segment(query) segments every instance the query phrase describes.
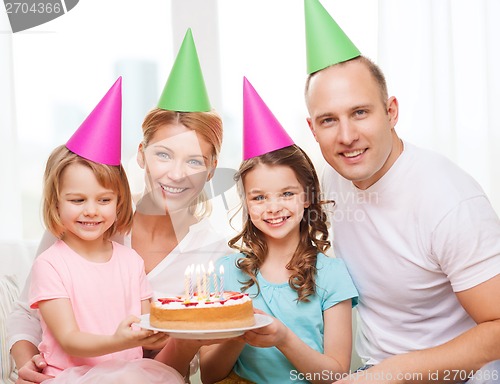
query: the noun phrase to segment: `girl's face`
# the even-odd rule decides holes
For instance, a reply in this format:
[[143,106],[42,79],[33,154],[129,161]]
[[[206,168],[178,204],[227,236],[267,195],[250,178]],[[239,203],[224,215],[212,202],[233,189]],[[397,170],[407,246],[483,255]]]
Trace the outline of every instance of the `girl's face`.
[[115,192],[100,185],[92,170],[81,164],[71,164],[62,172],[61,177],[58,205],[58,211],[60,219],[65,229],[63,239],[68,245],[74,249],[79,249],[85,242],[102,241],[105,233],[113,224],[116,219],[117,196]]
[[271,166],[260,164],[245,175],[243,182],[246,203],[251,221],[264,235],[267,241],[299,241],[300,223],[303,217],[305,208],[309,206],[304,189],[291,168],[286,166]]
[[212,146],[194,131],[180,124],[160,126],[146,148],[141,145],[138,156],[138,162],[141,167],[146,170],[146,192],[150,197],[159,213],[172,212],[187,208],[193,204],[202,191],[211,174],[215,167],[216,163],[212,158]]

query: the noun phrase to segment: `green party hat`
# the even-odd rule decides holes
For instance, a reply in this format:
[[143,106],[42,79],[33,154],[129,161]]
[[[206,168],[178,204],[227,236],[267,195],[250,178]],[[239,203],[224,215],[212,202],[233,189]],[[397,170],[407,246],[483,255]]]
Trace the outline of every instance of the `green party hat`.
[[318,0],[304,0],[305,14],[306,38],[307,64],[307,72],[310,74],[335,64],[346,61],[361,55],[359,51]]
[[190,27],[186,33],[165,86],[158,102],[158,108],[166,110],[185,112],[206,112],[211,110],[211,107],[203,76],[192,34]]

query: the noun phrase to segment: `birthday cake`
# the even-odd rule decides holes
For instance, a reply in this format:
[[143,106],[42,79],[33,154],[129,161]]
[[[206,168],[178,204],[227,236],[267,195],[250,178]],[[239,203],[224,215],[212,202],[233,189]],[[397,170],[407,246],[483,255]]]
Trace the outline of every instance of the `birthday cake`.
[[150,318],[150,325],[157,328],[176,330],[210,330],[240,328],[251,326],[255,324],[252,301],[247,294],[226,291],[221,294],[214,294],[214,293],[186,298],[181,296],[168,297],[155,299],[151,305]]

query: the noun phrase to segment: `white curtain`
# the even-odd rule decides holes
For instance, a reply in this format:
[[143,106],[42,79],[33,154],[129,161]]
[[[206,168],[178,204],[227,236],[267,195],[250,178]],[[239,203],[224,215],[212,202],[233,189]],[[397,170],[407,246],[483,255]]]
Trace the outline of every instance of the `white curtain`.
[[500,35],[500,2],[493,0],[379,0],[378,62],[386,72],[390,93],[397,96],[400,102],[401,116],[397,129],[401,136],[419,145],[433,149],[447,156],[476,178],[487,192],[497,211],[500,212],[500,121],[496,115],[496,101],[500,100],[500,77],[498,73],[500,62],[498,39]]
[[9,240],[20,240],[22,237],[22,211],[20,186],[18,178],[18,162],[15,109],[15,99],[13,79],[12,46],[12,36],[8,19],[7,14],[0,10],[0,142],[1,146],[0,153],[0,241]]
[[[317,161],[321,161],[321,155],[305,123],[306,113],[302,89],[306,78],[303,0],[171,0],[149,0],[139,10],[134,2],[109,0],[104,8],[100,0],[85,0],[66,15],[26,33],[12,36],[6,14],[0,9],[0,180],[0,239],[39,238],[42,230],[40,219],[41,173],[50,149],[65,140],[116,77],[116,63],[128,60],[145,60],[158,68],[158,84],[150,89],[132,89],[137,82],[124,80],[124,94],[139,96],[147,92],[155,101],[167,78],[176,50],[187,26],[192,27],[212,101],[224,118],[225,136],[220,162],[223,167],[237,167],[241,158],[242,104],[242,77],[247,76],[276,116],[296,141]],[[496,101],[500,100],[500,52],[497,39],[500,35],[500,0],[320,0],[362,52],[376,61],[386,73],[390,93],[400,101],[400,119],[397,129],[401,137],[418,145],[436,150],[453,160],[478,180],[489,196],[496,210],[500,213],[500,122],[496,115]],[[140,134],[139,127],[132,127],[133,132],[123,132],[135,142]],[[127,103],[126,110],[137,108],[137,103]]]
[[[500,100],[500,54],[498,39],[500,35],[500,0],[319,0],[361,51],[380,65],[386,76],[390,94],[396,96],[400,103],[400,118],[397,129],[400,136],[416,145],[432,149],[448,157],[473,176],[484,188],[498,213],[500,212],[500,121],[496,116],[496,101]],[[239,145],[224,149],[237,159],[242,157],[237,151],[241,145],[241,78],[246,75],[296,142],[304,148],[318,165],[322,166],[321,155],[305,123],[306,114],[303,96],[303,88],[306,76],[303,1],[276,0],[232,1],[220,0],[219,5],[220,10],[221,62],[223,69],[223,111],[225,115],[226,137]]]

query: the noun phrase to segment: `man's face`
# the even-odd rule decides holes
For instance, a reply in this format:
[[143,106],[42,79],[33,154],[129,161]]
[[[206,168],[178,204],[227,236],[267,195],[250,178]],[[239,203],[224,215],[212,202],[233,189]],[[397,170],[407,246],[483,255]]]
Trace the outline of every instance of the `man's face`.
[[366,189],[380,179],[392,165],[400,153],[392,149],[399,143],[394,128],[397,121],[398,109],[397,101],[393,96],[386,101],[382,100],[380,88],[364,63],[357,60],[329,67],[315,74],[311,79],[306,99],[309,114],[308,123],[326,161],[342,176],[352,181],[359,189]]

